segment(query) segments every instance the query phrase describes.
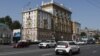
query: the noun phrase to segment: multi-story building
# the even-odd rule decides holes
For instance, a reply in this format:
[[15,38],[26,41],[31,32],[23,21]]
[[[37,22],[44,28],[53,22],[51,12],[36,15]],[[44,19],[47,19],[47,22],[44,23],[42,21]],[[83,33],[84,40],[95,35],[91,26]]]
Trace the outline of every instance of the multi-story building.
[[52,18],[53,24],[52,23],[53,28],[52,26],[54,32],[53,36],[54,35],[56,40],[62,40],[60,39],[67,40],[71,39],[72,31],[72,27],[71,16],[72,12],[68,9],[66,7],[65,8],[63,4],[59,4],[55,2],[51,1],[52,2],[44,3],[43,3],[41,7],[42,7],[42,9],[52,14],[53,16],[53,20]]
[[94,37],[94,35],[98,34],[99,36],[100,32],[99,30],[97,30],[85,27],[84,29],[81,29],[81,32],[84,32],[86,35],[86,37]]
[[82,38],[79,39],[86,40],[92,40],[90,39],[95,40],[95,37],[93,37],[97,34],[100,34],[99,31],[100,30],[96,30],[89,28],[85,27],[84,29],[81,29],[81,34],[85,33],[83,34],[85,35],[80,37]]
[[42,4],[39,8],[35,9],[31,9],[27,11],[23,11],[22,16],[23,14],[23,35],[22,33],[23,39],[35,41],[41,40],[45,40],[49,39],[50,41],[50,39],[61,40],[71,40],[72,36],[72,25],[71,16],[72,12],[61,4],[61,5],[52,1],[47,3],[42,3]]
[[72,24],[73,26],[73,32],[72,39],[74,40],[78,40],[80,38],[80,34],[81,24],[75,21],[74,20]]
[[50,39],[52,31],[51,30],[51,21],[52,15],[49,13],[37,8],[37,9],[27,11],[23,12],[23,35],[22,33],[23,39],[27,40],[25,39],[35,41],[39,40],[43,40]]

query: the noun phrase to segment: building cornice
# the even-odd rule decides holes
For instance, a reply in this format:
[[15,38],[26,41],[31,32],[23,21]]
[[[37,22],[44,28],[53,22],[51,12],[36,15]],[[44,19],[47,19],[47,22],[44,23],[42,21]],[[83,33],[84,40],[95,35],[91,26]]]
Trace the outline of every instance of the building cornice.
[[48,3],[44,3],[40,6],[43,7],[50,5],[54,5],[59,7],[71,13],[72,13],[70,9],[66,8],[63,4],[60,4],[56,2],[46,2]]

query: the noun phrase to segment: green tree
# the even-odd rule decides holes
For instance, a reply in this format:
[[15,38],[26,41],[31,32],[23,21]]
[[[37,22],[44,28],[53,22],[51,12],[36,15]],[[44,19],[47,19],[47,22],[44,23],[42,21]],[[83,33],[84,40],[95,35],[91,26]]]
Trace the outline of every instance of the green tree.
[[81,36],[86,36],[86,33],[85,32],[81,32]]
[[13,29],[20,29],[21,27],[21,26],[20,22],[16,20],[17,21],[13,21],[12,24]]
[[97,41],[99,39],[100,35],[99,34],[95,34],[97,35],[94,35],[94,37]]
[[6,16],[5,19],[4,17],[5,23],[12,24],[12,20],[10,16]]
[[7,17],[4,17],[5,24],[9,26],[10,29],[12,29],[12,18],[9,16],[5,16]]
[[12,21],[12,18],[10,16],[6,16],[1,18],[0,19],[0,23],[4,23],[4,24],[8,25],[11,30],[16,29],[22,28],[21,27],[21,26],[20,22],[16,20],[17,21]]
[[5,23],[3,16],[1,19],[0,17],[0,23]]

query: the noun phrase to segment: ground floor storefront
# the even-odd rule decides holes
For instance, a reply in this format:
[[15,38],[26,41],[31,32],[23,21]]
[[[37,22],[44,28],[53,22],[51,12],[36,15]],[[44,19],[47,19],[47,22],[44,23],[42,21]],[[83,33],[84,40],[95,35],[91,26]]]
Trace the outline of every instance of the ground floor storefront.
[[49,40],[53,40],[57,41],[66,40],[72,40],[72,33],[64,32],[60,32],[54,31],[47,29],[42,29],[38,28],[40,29],[27,29],[29,30],[25,29],[23,33],[24,33],[23,36],[23,38],[21,39],[34,41]]

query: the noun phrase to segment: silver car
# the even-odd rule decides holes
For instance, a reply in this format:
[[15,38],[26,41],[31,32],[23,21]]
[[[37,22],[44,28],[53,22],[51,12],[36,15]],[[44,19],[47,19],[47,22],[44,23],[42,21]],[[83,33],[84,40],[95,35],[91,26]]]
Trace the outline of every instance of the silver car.
[[58,41],[57,46],[55,49],[55,51],[56,55],[61,54],[66,54],[70,56],[73,55],[71,54],[75,52],[79,53],[80,51],[80,47],[77,45],[72,41]]
[[39,43],[38,47],[39,45],[39,48],[45,48],[56,47],[56,42],[51,40],[49,40]]

